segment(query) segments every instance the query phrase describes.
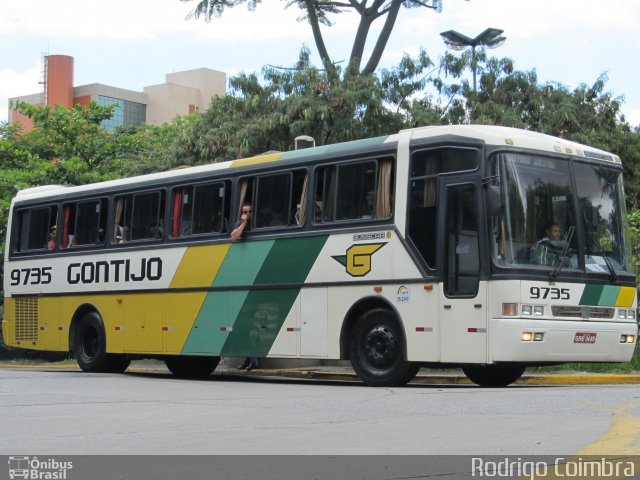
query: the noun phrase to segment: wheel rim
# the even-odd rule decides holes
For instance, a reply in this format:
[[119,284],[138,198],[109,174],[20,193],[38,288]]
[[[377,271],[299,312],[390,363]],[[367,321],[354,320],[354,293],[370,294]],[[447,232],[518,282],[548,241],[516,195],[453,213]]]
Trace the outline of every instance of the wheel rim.
[[87,328],[84,332],[82,338],[82,352],[86,358],[92,359],[95,358],[98,352],[99,344],[97,331],[92,328]]
[[368,364],[377,369],[383,370],[389,368],[394,365],[397,357],[397,340],[392,330],[384,325],[379,325],[374,327],[369,331],[364,339],[363,348],[364,357]]

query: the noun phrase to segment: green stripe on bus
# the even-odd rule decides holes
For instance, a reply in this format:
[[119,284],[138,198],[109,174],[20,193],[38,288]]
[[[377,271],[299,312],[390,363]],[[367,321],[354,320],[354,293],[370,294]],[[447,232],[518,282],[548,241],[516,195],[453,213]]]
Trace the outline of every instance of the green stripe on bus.
[[[245,291],[212,292],[207,295],[182,350],[182,354],[204,354],[219,355],[232,330],[234,323],[237,318],[249,292]],[[274,243],[273,240],[258,242],[237,242],[232,245],[223,262],[213,282],[213,286],[231,286],[252,285]]]
[[599,306],[615,306],[616,302],[620,289],[620,287],[616,286],[606,285],[604,287],[598,303]]
[[246,298],[235,322],[232,330],[222,348],[221,355],[228,356],[246,356],[265,357],[271,348],[295,300],[299,293],[300,289],[292,289],[266,290],[251,291]]
[[[233,330],[222,349],[222,355],[233,356],[252,356],[263,357],[268,354],[300,291],[300,288],[276,289],[250,291],[233,326]],[[259,285],[303,283],[308,275],[328,237],[320,236],[278,240],[273,246],[254,282]]]
[[280,284],[303,283],[328,237],[326,236],[317,236],[313,237],[293,238],[278,240],[271,249],[263,265],[255,279],[255,283],[260,285],[271,284]]
[[579,305],[598,305],[602,292],[604,285],[597,285],[587,284],[584,289],[582,296],[580,300]]
[[275,242],[274,240],[261,241],[255,242],[246,242],[241,240],[232,245],[213,283],[213,286],[227,286],[250,285],[254,284],[256,278]]
[[[195,322],[182,350],[182,354],[200,354],[238,356],[266,356],[269,351],[299,292],[300,288],[284,289],[225,291],[210,292],[206,297]],[[232,245],[213,283],[214,287],[303,283],[328,237],[312,237],[250,242],[237,242]]]

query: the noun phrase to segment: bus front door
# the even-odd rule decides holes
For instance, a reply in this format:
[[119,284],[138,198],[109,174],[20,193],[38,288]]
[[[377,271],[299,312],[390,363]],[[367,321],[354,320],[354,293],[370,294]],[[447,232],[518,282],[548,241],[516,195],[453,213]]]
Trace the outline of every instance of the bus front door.
[[485,363],[487,359],[487,337],[486,302],[487,298],[486,283],[480,281],[481,263],[479,207],[480,201],[479,188],[476,183],[460,183],[460,180],[446,182],[441,179],[440,228],[439,248],[440,268],[443,277],[440,304],[441,361],[456,363]]

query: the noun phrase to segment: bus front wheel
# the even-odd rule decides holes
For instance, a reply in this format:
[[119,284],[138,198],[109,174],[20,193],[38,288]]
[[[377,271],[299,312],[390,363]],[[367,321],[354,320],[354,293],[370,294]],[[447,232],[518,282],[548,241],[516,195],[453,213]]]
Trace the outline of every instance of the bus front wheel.
[[487,365],[484,364],[480,365],[466,365],[462,369],[467,378],[476,384],[483,387],[505,387],[513,383],[519,379],[525,371],[526,367],[517,365],[503,365],[495,364]]
[[97,372],[122,373],[127,369],[130,363],[130,359],[126,356],[106,353],[106,336],[100,316],[96,312],[91,312],[84,315],[75,327],[74,344],[74,350],[76,359],[78,364],[83,371],[92,372]]
[[177,357],[169,357],[165,359],[165,364],[172,374],[179,378],[198,379],[208,378],[218,365],[220,358],[218,357],[175,356]]
[[364,314],[356,323],[351,340],[350,349],[350,355],[352,366],[359,377],[366,385],[387,387],[404,385],[414,377],[419,369],[419,365],[404,361],[405,344],[403,334],[394,314],[386,309],[375,309]]

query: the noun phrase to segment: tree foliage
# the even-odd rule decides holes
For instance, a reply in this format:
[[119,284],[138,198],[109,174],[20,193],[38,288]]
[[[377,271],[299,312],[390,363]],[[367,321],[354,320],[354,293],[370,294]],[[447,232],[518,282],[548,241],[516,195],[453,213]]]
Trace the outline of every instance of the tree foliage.
[[[333,23],[330,17],[347,12],[354,13],[359,16],[359,23],[355,33],[347,66],[342,72],[345,78],[360,75],[367,76],[373,74],[377,69],[393,29],[401,8],[427,8],[441,11],[443,0],[287,0],[286,7],[296,6],[302,13],[298,20],[308,22],[311,29],[316,47],[329,80],[334,83],[340,79],[341,73],[326,46],[321,26],[330,27]],[[245,3],[252,12],[262,0],[199,0],[188,18],[203,18],[208,21],[223,14],[225,10]],[[372,42],[373,48],[367,61],[364,57],[365,48],[372,33],[372,26],[377,19],[383,22],[382,28]],[[180,0],[187,3],[193,0]]]
[[311,65],[308,49],[302,49],[297,64],[288,69],[265,67],[262,72],[263,82],[254,74],[241,74],[230,80],[230,95],[214,98],[208,110],[194,119],[177,152],[183,163],[190,164],[235,159],[274,150],[292,150],[294,137],[301,135],[310,135],[321,145],[387,134],[403,128],[409,120],[414,96],[420,93],[436,70],[431,68],[434,62],[423,51],[417,59],[404,58],[397,68],[382,71],[380,76],[374,74],[351,77],[338,84],[332,83],[328,73]]

